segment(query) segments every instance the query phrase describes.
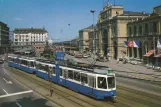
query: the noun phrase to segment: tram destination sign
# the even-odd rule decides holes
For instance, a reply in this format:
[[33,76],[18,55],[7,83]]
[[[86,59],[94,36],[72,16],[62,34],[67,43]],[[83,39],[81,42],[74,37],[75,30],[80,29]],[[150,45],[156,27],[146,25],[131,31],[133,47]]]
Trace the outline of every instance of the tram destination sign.
[[56,60],[64,60],[64,52],[56,52]]

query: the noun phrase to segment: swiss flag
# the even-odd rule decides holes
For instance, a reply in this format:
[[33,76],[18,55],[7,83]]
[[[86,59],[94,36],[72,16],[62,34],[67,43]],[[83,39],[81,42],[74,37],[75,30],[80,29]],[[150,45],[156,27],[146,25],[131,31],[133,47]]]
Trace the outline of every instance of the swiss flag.
[[132,47],[130,48],[134,47],[134,42],[132,41],[128,41],[128,47]]

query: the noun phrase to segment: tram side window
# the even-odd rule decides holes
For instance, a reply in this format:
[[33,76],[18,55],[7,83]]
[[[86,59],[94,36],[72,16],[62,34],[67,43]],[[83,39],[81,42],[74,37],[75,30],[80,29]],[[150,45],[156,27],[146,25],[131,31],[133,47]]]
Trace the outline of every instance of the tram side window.
[[79,81],[80,81],[80,73],[78,72],[74,72],[74,80]]
[[64,76],[64,78],[68,78],[68,70],[64,70],[63,78]]
[[31,66],[31,62],[29,61],[27,61],[27,64],[30,68]]
[[85,74],[81,73],[81,82],[87,84],[88,83],[87,74]]
[[41,65],[37,63],[36,64],[36,69],[40,69],[40,67]]
[[72,70],[68,70],[68,77],[69,79],[73,79],[73,71]]
[[104,77],[98,77],[97,84],[98,84],[98,88],[107,89],[107,85],[106,78]]
[[63,71],[60,67],[60,74],[58,75],[63,76],[62,73],[63,75]]
[[31,61],[30,63],[31,67],[34,67],[34,62]]
[[40,70],[46,71],[44,66],[41,64],[40,65]]
[[27,66],[28,64],[29,63],[25,60],[24,59],[25,64],[23,64]]
[[49,66],[47,65],[45,65],[45,69],[44,70],[48,72],[49,70]]

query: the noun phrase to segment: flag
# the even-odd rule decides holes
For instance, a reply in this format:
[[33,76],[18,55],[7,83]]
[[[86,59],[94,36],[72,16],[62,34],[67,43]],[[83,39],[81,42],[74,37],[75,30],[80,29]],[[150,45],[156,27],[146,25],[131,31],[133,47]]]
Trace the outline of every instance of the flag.
[[161,48],[161,40],[158,40],[157,44],[157,48]]

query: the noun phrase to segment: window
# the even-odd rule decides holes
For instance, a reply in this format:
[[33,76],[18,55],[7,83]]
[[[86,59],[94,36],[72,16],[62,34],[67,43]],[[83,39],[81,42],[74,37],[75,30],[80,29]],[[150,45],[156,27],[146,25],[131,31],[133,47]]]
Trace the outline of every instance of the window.
[[98,88],[107,89],[107,87],[106,78],[104,77],[98,77],[98,81],[97,79],[98,83],[96,84],[98,84]]
[[60,74],[58,75],[63,76],[63,71],[60,67]]
[[139,26],[139,34],[142,34],[142,26]]
[[30,63],[31,67],[34,67],[34,62],[31,61]]
[[109,77],[107,78],[108,82],[108,88],[115,88],[115,81],[114,77]]
[[79,81],[80,81],[80,73],[78,72],[74,72],[74,80]]
[[88,83],[87,74],[85,74],[81,73],[81,82],[87,84]]
[[18,41],[18,39],[15,39],[15,41]]
[[96,86],[94,84],[94,77],[90,76],[88,76],[88,85],[92,87]]
[[68,78],[68,70],[62,70],[64,71],[63,76],[64,78]]
[[45,68],[46,67],[41,64],[39,64],[40,68],[38,69],[45,71],[46,71]]
[[73,79],[73,71],[69,70],[68,73],[68,77],[69,79]]

